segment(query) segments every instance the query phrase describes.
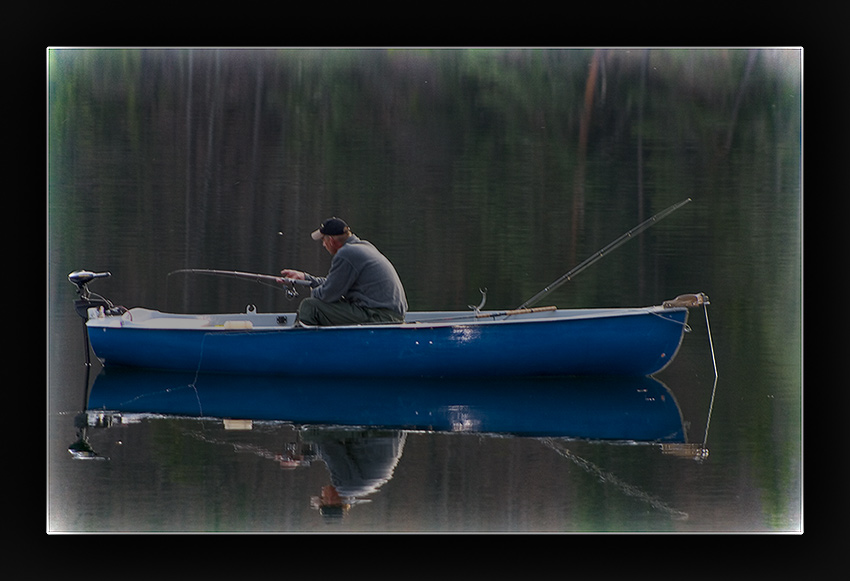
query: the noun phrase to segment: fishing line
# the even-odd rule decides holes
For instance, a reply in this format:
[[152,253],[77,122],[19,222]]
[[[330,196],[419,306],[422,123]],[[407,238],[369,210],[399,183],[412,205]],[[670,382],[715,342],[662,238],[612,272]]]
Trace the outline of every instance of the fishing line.
[[189,385],[191,387],[195,390],[195,394],[198,399],[199,408],[201,408],[200,400],[198,395],[196,383],[197,383],[201,369],[204,354],[204,350],[206,339],[211,333],[203,333],[202,336],[200,349],[198,359],[198,364],[197,364],[194,377],[192,381]]

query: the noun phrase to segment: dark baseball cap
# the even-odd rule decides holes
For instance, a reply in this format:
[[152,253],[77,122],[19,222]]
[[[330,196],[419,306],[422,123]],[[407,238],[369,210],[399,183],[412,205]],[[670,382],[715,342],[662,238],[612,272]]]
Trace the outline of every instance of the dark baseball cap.
[[319,229],[315,230],[311,235],[312,239],[319,240],[325,235],[337,235],[342,234],[348,230],[349,228],[345,221],[336,217],[326,219],[320,226]]

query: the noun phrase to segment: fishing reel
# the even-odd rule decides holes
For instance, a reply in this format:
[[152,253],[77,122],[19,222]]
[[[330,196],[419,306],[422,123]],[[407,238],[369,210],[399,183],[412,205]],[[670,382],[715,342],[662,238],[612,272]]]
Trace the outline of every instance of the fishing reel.
[[299,294],[295,285],[292,281],[284,280],[282,289],[285,294],[286,298],[290,300],[297,298]]

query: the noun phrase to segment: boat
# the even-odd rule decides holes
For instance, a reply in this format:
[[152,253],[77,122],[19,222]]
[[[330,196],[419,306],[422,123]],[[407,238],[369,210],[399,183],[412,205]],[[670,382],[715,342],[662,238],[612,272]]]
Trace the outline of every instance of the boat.
[[688,309],[708,302],[704,293],[683,295],[654,307],[561,309],[552,306],[519,308],[506,311],[487,310],[408,312],[403,323],[314,327],[306,327],[297,322],[295,313],[261,313],[251,306],[241,313],[213,314],[176,314],[140,307],[127,309],[89,291],[88,283],[111,275],[81,270],[68,275],[81,297],[75,301],[76,312],[83,318],[89,346],[104,367],[124,367],[205,373],[225,373],[303,377],[480,377],[601,375],[648,376],[658,373],[672,362],[680,348],[687,325]]

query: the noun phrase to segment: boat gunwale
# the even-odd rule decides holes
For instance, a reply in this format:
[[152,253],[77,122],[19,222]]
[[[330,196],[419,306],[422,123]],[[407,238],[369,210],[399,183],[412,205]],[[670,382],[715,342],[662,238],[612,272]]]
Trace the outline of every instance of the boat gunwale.
[[[387,323],[321,326],[300,326],[290,322],[274,325],[254,325],[244,328],[229,328],[222,323],[228,322],[251,321],[276,318],[282,316],[295,318],[295,313],[254,313],[184,314],[170,313],[139,307],[131,308],[128,313],[144,313],[149,316],[141,321],[135,322],[122,316],[106,316],[91,318],[86,321],[87,328],[165,331],[187,331],[245,333],[296,331],[321,331],[406,330],[428,329],[442,327],[459,327],[565,322],[633,316],[655,315],[677,324],[684,324],[672,318],[664,317],[663,313],[688,311],[687,307],[650,306],[646,307],[628,307],[569,309],[559,309],[551,311],[507,314],[503,311],[487,311],[464,313],[456,311],[419,311],[408,313],[408,316],[425,315],[431,319],[405,321],[401,323]],[[207,322],[201,325],[183,326],[177,324],[169,325],[167,321],[188,321]],[[164,324],[150,324],[161,320]],[[219,321],[223,324],[211,324]]]

